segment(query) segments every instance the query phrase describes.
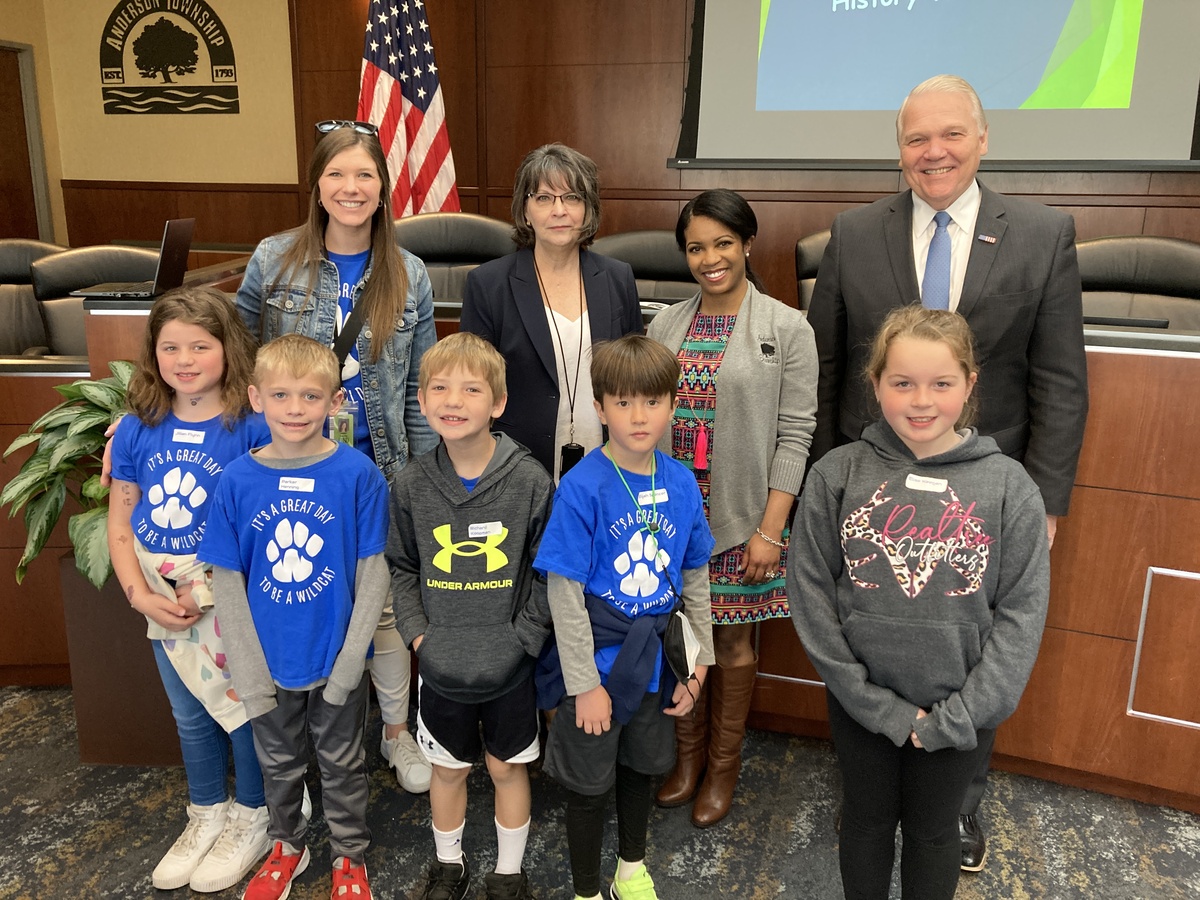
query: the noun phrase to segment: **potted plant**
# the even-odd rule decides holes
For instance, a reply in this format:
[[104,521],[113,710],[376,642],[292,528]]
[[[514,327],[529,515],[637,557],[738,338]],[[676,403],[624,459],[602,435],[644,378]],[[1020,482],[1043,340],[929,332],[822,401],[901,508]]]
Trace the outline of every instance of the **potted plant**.
[[18,583],[45,546],[70,497],[81,509],[68,520],[68,534],[75,558],[63,557],[59,570],[80,760],[95,764],[172,765],[181,761],[175,726],[145,636],[145,619],[129,610],[112,570],[107,541],[108,489],[99,484],[106,429],[122,414],[133,363],[117,360],[108,363],[112,376],[97,380],[84,379],[54,388],[65,399],[40,417],[6,449],[4,457],[35,444],[34,452],[0,494],[0,506],[8,505],[10,517],[23,511],[28,540],[16,570]]
[[8,505],[10,518],[24,510],[27,541],[16,570],[16,580],[21,583],[30,563],[39,555],[61,515],[69,495],[82,510],[69,518],[68,533],[78,570],[99,590],[113,573],[107,545],[108,488],[101,485],[99,476],[106,429],[124,412],[127,387],[134,368],[131,362],[119,360],[108,363],[112,376],[97,380],[83,379],[54,388],[65,399],[36,420],[24,435],[19,436],[4,452],[4,457],[35,443],[37,448],[0,494],[0,506]]

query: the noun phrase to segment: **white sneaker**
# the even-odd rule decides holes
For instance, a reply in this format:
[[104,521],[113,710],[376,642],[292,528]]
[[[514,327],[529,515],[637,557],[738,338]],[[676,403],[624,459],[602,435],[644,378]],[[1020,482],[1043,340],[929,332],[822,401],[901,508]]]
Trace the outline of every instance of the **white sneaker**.
[[303,789],[301,813],[306,825],[311,822],[312,812],[312,803],[311,798],[307,784],[304,784]]
[[419,794],[429,791],[432,775],[432,766],[420,750],[410,732],[406,730],[400,732],[395,739],[387,740],[385,730],[381,742],[381,753],[390,766],[394,768],[400,785],[409,793]]
[[188,885],[194,872],[217,841],[223,830],[232,801],[228,799],[222,803],[211,806],[197,806],[190,803],[187,808],[188,823],[183,832],[154,869],[151,879],[154,887],[163,890],[171,890]]
[[230,808],[224,827],[215,843],[191,876],[190,885],[192,890],[200,892],[216,892],[235,885],[266,854],[270,844],[267,834],[269,816],[266,806],[253,809],[235,802]]

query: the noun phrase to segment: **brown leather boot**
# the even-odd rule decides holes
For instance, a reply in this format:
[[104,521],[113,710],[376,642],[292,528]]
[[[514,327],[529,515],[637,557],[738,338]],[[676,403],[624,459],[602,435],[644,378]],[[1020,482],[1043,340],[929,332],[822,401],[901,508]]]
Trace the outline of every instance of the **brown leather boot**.
[[690,801],[696,793],[707,762],[709,735],[708,687],[706,683],[701,689],[692,712],[675,720],[677,755],[675,766],[656,795],[655,800],[660,807],[671,808],[683,805]]
[[692,814],[692,821],[695,826],[703,828],[717,823],[729,813],[735,787],[741,766],[741,751],[756,673],[757,659],[748,664],[727,669],[715,664],[709,670],[710,692],[710,735],[707,771],[696,798]]

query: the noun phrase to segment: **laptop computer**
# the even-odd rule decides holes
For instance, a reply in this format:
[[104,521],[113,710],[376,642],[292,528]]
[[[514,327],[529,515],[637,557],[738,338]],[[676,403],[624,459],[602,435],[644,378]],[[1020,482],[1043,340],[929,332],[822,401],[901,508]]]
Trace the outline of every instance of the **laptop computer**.
[[187,269],[188,258],[195,222],[194,218],[166,220],[156,274],[153,281],[104,283],[72,292],[72,296],[91,298],[124,299],[149,299],[182,285]]

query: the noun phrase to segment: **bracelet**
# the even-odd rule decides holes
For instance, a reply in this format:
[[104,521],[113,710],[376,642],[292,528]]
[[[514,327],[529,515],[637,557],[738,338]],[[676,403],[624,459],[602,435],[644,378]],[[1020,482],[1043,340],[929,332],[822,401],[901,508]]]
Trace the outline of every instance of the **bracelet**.
[[763,532],[760,528],[756,527],[755,530],[756,534],[772,546],[782,549],[786,546],[784,542],[772,538]]

